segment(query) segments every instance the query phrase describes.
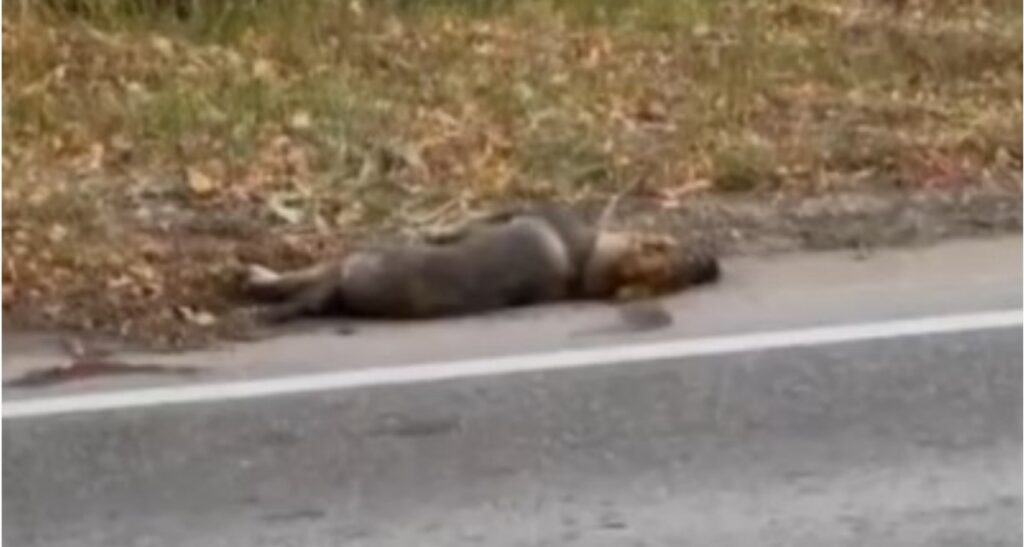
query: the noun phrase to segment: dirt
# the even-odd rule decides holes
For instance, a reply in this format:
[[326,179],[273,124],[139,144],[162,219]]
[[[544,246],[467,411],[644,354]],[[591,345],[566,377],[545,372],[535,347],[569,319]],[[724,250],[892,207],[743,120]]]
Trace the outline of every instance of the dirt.
[[[970,186],[953,191],[877,191],[821,194],[816,196],[781,194],[767,198],[749,194],[733,196],[718,194],[691,197],[668,209],[663,202],[625,197],[619,205],[616,224],[672,232],[689,244],[711,248],[722,256],[775,254],[802,251],[848,249],[866,258],[874,248],[930,244],[948,238],[979,237],[1017,232],[1022,228],[1021,190],[1019,186]],[[322,234],[305,237],[263,230],[257,237],[224,238],[211,242],[209,234],[164,233],[159,237],[175,239],[174,252],[163,259],[172,261],[175,290],[141,304],[96,296],[77,298],[60,324],[54,324],[30,307],[9,306],[4,312],[4,334],[64,328],[87,338],[113,335],[123,341],[163,350],[201,347],[221,341],[257,338],[270,334],[254,325],[230,285],[230,265],[255,258],[294,264],[336,251],[344,244]],[[215,321],[203,322],[180,312],[156,314],[153,310],[187,310],[202,304],[215,315]],[[121,333],[103,326],[107,317],[117,317],[120,324],[133,324],[133,330]],[[604,203],[580,205],[582,214],[595,219]],[[94,329],[75,325],[97,325]]]
[[38,388],[79,381],[104,376],[135,375],[159,375],[190,376],[198,373],[197,369],[185,367],[175,367],[146,364],[129,364],[112,361],[89,359],[77,360],[27,372],[3,383],[3,387],[28,388]]
[[848,249],[865,252],[873,248],[930,244],[944,239],[1019,232],[1022,226],[1021,191],[971,188],[956,192],[890,192],[831,194],[811,197],[781,196],[767,202],[756,197],[695,199],[683,205],[671,215],[654,212],[642,204],[635,205],[633,221],[673,231],[685,240],[710,246],[723,255],[758,255],[802,251]]

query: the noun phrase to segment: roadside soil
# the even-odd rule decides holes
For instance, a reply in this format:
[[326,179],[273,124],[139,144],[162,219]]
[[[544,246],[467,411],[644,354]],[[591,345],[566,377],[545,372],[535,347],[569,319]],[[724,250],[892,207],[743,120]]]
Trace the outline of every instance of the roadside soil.
[[[672,208],[643,199],[622,199],[616,224],[673,233],[688,244],[709,248],[723,256],[761,255],[810,250],[848,249],[858,257],[867,258],[875,248],[931,244],[949,238],[975,237],[1020,232],[1022,224],[1020,187],[973,186],[953,191],[907,192],[897,190],[804,196],[703,196],[686,199]],[[244,310],[247,306],[235,290],[242,261],[257,260],[277,266],[295,265],[343,251],[346,238],[327,234],[263,233],[255,226],[231,236],[191,232],[178,225],[171,247],[153,247],[175,265],[164,285],[175,290],[130,301],[130,297],[106,298],[101,290],[82,293],[57,311],[32,301],[31,297],[5,302],[4,333],[57,329],[73,335],[119,339],[151,349],[176,349],[200,347],[219,340],[242,340],[256,335],[257,330]],[[130,230],[139,241],[155,241],[153,227],[140,224]],[[359,235],[372,239],[405,238],[400,232],[366,232]],[[579,204],[580,213],[593,219],[601,209],[601,203]],[[197,219],[190,220],[192,230],[199,230]],[[159,233],[159,241],[168,241],[167,232]]]

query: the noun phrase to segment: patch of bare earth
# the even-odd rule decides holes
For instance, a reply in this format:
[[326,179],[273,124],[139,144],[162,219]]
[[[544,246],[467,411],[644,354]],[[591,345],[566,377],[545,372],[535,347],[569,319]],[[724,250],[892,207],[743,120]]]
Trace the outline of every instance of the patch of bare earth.
[[282,267],[341,252],[346,241],[361,237],[401,237],[475,209],[518,200],[549,199],[578,204],[587,212],[626,186],[634,188],[620,215],[623,222],[652,223],[735,254],[843,247],[858,249],[1021,230],[1021,5],[1012,0],[772,0],[763,2],[530,0],[474,4],[474,11],[440,0],[371,3],[318,0],[195,4],[190,14],[175,14],[167,2],[82,0],[74,13],[54,8],[60,1],[15,3],[3,12],[3,300],[5,328],[58,328],[110,334],[166,348],[248,333],[234,293],[238,265],[250,259]]

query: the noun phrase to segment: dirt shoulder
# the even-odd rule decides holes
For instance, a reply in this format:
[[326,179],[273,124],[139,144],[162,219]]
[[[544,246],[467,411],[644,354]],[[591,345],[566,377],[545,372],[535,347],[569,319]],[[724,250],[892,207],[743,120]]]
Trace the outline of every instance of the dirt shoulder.
[[[873,249],[932,244],[946,239],[1018,233],[1022,230],[1021,196],[1018,191],[974,188],[955,192],[877,192],[765,198],[708,196],[690,199],[671,210],[645,200],[623,200],[619,223],[674,233],[690,244],[716,249],[723,256],[780,254],[799,251],[847,249],[856,257],[869,258]],[[320,234],[260,234],[240,239],[181,233],[154,238],[141,230],[134,237],[155,247],[149,251],[162,253],[151,274],[165,289],[147,293],[131,289],[131,282],[121,287],[111,285],[127,272],[107,268],[77,271],[72,285],[59,288],[60,302],[5,299],[4,332],[61,330],[70,335],[111,338],[153,349],[198,347],[220,340],[243,340],[257,335],[253,325],[238,311],[246,304],[236,296],[235,278],[243,260],[258,260],[274,264],[297,264],[341,250],[346,240]],[[597,206],[580,206],[582,214],[594,217]]]
[[1015,189],[975,188],[956,191],[936,192],[911,192],[889,191],[836,193],[814,196],[787,196],[727,198],[715,197],[691,199],[669,215],[638,203],[633,208],[638,221],[672,231],[684,239],[711,246],[724,255],[785,253],[797,251],[848,249],[866,256],[875,248],[930,244],[949,238],[975,237],[1021,232],[1021,193]]

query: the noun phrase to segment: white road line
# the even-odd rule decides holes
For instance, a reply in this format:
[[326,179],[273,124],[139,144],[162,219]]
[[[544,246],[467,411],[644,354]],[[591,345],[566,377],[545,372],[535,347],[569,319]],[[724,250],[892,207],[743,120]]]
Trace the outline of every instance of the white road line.
[[4,403],[2,409],[3,419],[19,418],[198,402],[208,402],[401,384],[408,384],[517,373],[558,370],[662,360],[676,358],[759,351],[783,348],[815,346],[847,342],[972,331],[1024,325],[1024,315],[1020,309],[1014,309],[880,322],[842,325],[629,345],[457,361],[311,374],[296,376],[173,387],[161,387],[20,400]]

